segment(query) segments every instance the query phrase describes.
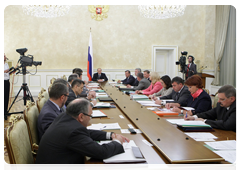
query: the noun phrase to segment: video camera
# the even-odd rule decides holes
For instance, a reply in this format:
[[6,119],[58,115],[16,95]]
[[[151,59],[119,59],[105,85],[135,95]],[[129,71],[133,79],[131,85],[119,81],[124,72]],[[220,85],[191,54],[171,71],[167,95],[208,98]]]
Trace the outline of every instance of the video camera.
[[188,53],[187,51],[182,51],[181,54],[182,55],[179,60],[179,61],[176,62],[176,65],[180,65],[181,69],[180,72],[185,73],[186,59],[186,57]]
[[31,55],[26,56],[24,55],[25,53],[28,49],[26,48],[22,48],[20,49],[16,49],[17,52],[21,55],[19,60],[21,65],[20,67],[30,66],[34,65],[35,66],[41,65],[43,63],[40,61],[33,61],[33,56]]

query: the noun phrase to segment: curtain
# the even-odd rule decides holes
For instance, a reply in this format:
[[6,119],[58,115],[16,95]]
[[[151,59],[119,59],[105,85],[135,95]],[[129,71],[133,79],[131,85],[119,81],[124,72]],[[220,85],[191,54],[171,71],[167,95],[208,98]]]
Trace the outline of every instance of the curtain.
[[228,5],[217,5],[216,8],[216,16],[215,35],[215,41],[214,60],[215,61],[214,68],[214,75],[215,77],[212,83],[212,85],[219,85],[219,75],[220,69],[219,64],[222,58],[223,54],[224,46],[225,46],[225,42],[227,31],[228,22],[229,18],[229,14],[230,6]]
[[236,9],[232,6],[231,5],[230,9],[228,26],[226,39],[225,46],[222,59],[220,63],[220,75],[219,79],[220,83],[221,86],[227,84],[232,85],[236,87]]

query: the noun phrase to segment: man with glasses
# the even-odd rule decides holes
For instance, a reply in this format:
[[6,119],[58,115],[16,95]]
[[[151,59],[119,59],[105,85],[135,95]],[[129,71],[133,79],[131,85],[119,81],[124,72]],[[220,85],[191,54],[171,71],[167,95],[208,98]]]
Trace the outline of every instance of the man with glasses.
[[49,92],[49,100],[46,102],[41,110],[39,115],[38,118],[37,126],[38,130],[39,139],[40,141],[42,137],[45,132],[51,124],[55,118],[63,112],[63,110],[61,109],[65,104],[68,98],[69,92],[67,85],[59,82],[57,83],[53,83],[53,84],[50,91]]
[[218,98],[219,98],[218,102],[217,107],[213,109],[206,112],[199,113],[193,116],[189,116],[185,117],[185,120],[198,120],[203,121],[207,124],[211,125],[211,127],[219,129],[235,131],[236,133],[236,90],[233,86],[229,85],[226,85],[221,87],[218,91]]
[[[48,129],[42,138],[40,143],[36,161],[37,164],[83,164],[86,156],[97,159],[105,159],[120,153],[124,152],[123,145],[122,147],[123,142],[129,142],[129,139],[121,135],[111,132],[107,132],[96,130],[90,130],[86,128],[89,123],[91,119],[92,109],[90,102],[83,98],[79,98],[74,100],[67,106],[66,113],[59,115]],[[103,140],[113,140],[110,143],[101,145],[96,142]]]

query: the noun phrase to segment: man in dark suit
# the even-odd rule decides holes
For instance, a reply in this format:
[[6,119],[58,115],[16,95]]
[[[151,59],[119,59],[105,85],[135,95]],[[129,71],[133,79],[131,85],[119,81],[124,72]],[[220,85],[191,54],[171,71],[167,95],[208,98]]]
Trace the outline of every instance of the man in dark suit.
[[[72,85],[72,89],[69,93],[69,95],[65,105],[67,106],[70,102],[77,98],[79,98],[81,93],[82,93],[84,85],[85,84],[84,81],[83,81],[79,79],[75,79],[74,81],[73,79]],[[88,93],[87,97],[85,98],[89,99],[87,100],[94,99],[97,97],[92,94],[93,93]],[[94,106],[96,104],[96,100],[94,100],[92,102]]]
[[121,81],[123,85],[124,84],[128,85],[128,84],[132,86],[133,86],[134,82],[135,82],[135,78],[132,76],[130,71],[128,70],[126,70],[125,73],[126,78],[123,80],[119,80],[118,83],[121,83]]
[[185,74],[186,72],[185,76],[187,81],[187,78],[192,76],[193,75],[197,73],[196,64],[194,64],[193,60],[194,62],[194,57],[191,55],[188,56],[188,60],[189,64],[185,67]]
[[213,108],[213,109],[206,112],[199,113],[193,116],[189,116],[184,120],[197,120],[204,121],[205,123],[210,125],[211,127],[219,129],[235,131],[236,133],[236,89],[232,86],[230,85],[226,85],[221,87],[218,91],[218,98],[219,98],[218,102],[217,107]]
[[145,78],[149,81],[150,81],[151,84],[150,75],[150,71],[148,70],[144,70],[143,72],[144,78]]
[[[83,164],[85,156],[86,156],[98,159],[105,159],[120,153],[125,152],[122,145],[125,140],[129,143],[129,139],[121,135],[111,132],[107,132],[95,130],[89,130],[86,128],[89,123],[91,119],[92,109],[90,105],[90,102],[85,99],[81,98],[82,99],[77,99],[70,103],[67,107],[67,111],[59,116],[55,120],[46,132],[42,139],[40,143],[36,160],[36,164]],[[99,145],[96,141],[106,140],[111,138],[113,141],[107,144]]]
[[49,99],[44,105],[38,117],[37,127],[38,129],[39,140],[41,140],[42,137],[45,132],[51,124],[56,117],[61,114],[63,110],[61,109],[64,105],[67,100],[69,92],[68,88],[65,84],[61,83],[53,83],[51,90],[49,92]]
[[167,103],[178,103],[182,106],[186,106],[186,101],[191,94],[190,93],[187,86],[184,86],[184,82],[182,78],[178,77],[174,77],[172,80],[172,86],[173,90],[172,93],[166,96],[159,97],[159,100],[156,100],[155,104],[161,104],[163,99],[172,99],[175,101],[167,101]]
[[93,81],[103,82],[104,81],[108,81],[108,79],[106,75],[104,74],[106,73],[102,73],[102,69],[100,68],[98,68],[97,71],[98,72],[94,74],[92,80]]
[[[138,86],[132,89],[137,90],[142,90],[147,89],[150,85],[151,84],[148,80],[143,77],[143,72],[142,74],[141,72],[137,74],[137,79],[139,82]],[[129,85],[126,86],[129,88],[131,88],[131,86]]]

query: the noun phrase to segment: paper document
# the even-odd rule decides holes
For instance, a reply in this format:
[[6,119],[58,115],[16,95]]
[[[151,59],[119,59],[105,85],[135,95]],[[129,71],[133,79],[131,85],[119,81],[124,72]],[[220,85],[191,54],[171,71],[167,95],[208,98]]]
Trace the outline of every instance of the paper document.
[[154,103],[156,102],[150,101],[136,101],[139,103],[144,106],[162,106]]
[[227,140],[225,141],[209,142],[205,142],[206,144],[215,150],[236,150],[236,140]]
[[112,123],[104,124],[98,123],[100,124],[92,124],[91,126],[87,126],[87,129],[96,130],[112,130],[121,129],[121,128],[118,123]]
[[236,160],[236,150],[227,150],[223,151],[212,151],[217,154],[223,158],[227,161],[231,163],[234,163]]
[[172,99],[160,99],[163,101],[175,101]]
[[99,102],[93,107],[110,107],[111,106],[110,103],[103,102]]
[[99,84],[97,83],[90,83],[86,86],[99,86]]
[[187,110],[196,110],[194,108],[190,107],[181,107],[182,109]]
[[[127,129],[121,129],[121,133],[130,134],[130,131]],[[142,133],[142,131],[138,129],[133,129],[137,132],[135,133]]]
[[[173,112],[171,109],[163,108],[158,108],[159,111],[169,113],[175,113],[177,112]],[[156,110],[156,112],[157,112],[157,111]]]
[[[124,153],[118,154],[109,158],[105,159],[103,159],[103,162],[108,163],[119,163],[136,162],[143,162],[147,161],[143,158],[136,158],[133,153],[132,148],[132,147],[136,147],[136,145],[134,141],[132,140],[131,139],[129,143],[126,143],[128,142],[123,143],[123,147],[125,152]],[[112,141],[107,141],[110,142]],[[100,143],[101,145],[101,142]]]
[[167,121],[173,124],[175,124],[183,126],[203,126],[210,127],[210,125],[203,123],[205,122],[199,121],[187,121],[183,119],[166,119]]
[[194,140],[199,141],[216,141],[213,139],[217,139],[217,137],[210,133],[206,132],[201,132],[197,133],[184,133],[187,135],[194,139]]
[[108,116],[101,111],[99,110],[93,110],[92,112],[92,116],[93,118],[98,117],[106,117]]

